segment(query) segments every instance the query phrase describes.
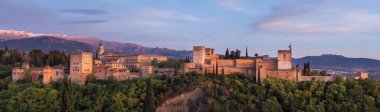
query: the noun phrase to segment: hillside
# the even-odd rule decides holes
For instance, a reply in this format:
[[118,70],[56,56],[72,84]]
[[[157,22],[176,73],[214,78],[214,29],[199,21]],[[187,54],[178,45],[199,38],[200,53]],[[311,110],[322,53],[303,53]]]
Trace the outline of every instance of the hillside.
[[[103,40],[95,37],[85,36],[76,36],[57,34],[40,34],[23,31],[9,30],[0,30],[0,42],[5,43],[0,45],[1,48],[7,45],[12,48],[12,47],[16,47],[22,50],[27,50],[35,48],[42,48],[47,50],[52,49],[58,49],[58,50],[62,49],[66,51],[75,51],[92,48],[91,50],[95,50],[95,49],[99,43],[103,43],[107,50],[114,51],[127,54],[159,54],[167,56],[176,58],[181,57],[192,56],[192,51],[179,51],[166,48],[158,48],[146,47],[141,45],[130,43],[126,43]],[[49,41],[42,43],[40,41],[26,42],[34,38],[38,38],[40,37],[53,37],[65,40],[63,43],[59,43],[53,42],[49,43]],[[71,47],[58,47],[61,46],[66,46],[71,45],[65,42],[76,42],[79,46],[79,43],[88,47],[86,48],[78,48],[70,46]],[[27,43],[27,46],[23,45]],[[57,47],[56,44],[60,44]]]
[[371,59],[365,58],[350,58],[339,55],[331,55],[323,54],[325,55],[317,56],[308,56],[294,60],[294,64],[297,64],[302,65],[308,61],[311,63],[312,67],[336,67],[351,68],[355,67],[356,68],[371,68],[380,67],[380,60]]
[[58,50],[62,50],[66,52],[79,51],[84,51],[96,49],[92,46],[84,43],[73,41],[67,40],[60,38],[46,36],[42,36],[42,37],[29,38],[19,39],[9,40],[0,42],[0,48],[8,47],[12,49],[18,49],[24,51],[29,51],[35,49],[40,49],[44,51]]

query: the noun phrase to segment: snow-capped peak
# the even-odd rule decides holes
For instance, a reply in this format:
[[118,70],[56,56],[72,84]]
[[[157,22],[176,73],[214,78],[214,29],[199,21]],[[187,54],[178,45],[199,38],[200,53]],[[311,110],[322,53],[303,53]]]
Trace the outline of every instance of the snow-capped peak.
[[7,40],[18,39],[25,38],[29,38],[41,36],[49,36],[61,38],[87,38],[91,36],[74,36],[62,34],[49,34],[33,33],[25,31],[9,30],[0,30],[0,39]]

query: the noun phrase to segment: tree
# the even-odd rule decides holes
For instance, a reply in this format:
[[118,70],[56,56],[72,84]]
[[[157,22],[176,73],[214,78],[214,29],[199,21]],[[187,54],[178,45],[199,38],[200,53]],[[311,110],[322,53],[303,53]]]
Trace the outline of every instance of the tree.
[[127,101],[127,96],[120,92],[119,92],[113,96],[112,99],[112,104],[109,108],[109,111],[114,112],[124,112],[128,111],[128,110],[125,105],[124,106],[126,99]]
[[29,54],[29,55],[31,58],[31,63],[30,61],[31,65],[33,65],[35,67],[42,67],[46,65],[45,60],[46,62],[47,57],[46,55],[42,50],[38,49],[36,50],[32,50]]
[[11,72],[12,72],[11,68],[4,65],[0,64],[0,79],[4,79],[6,77],[11,76]]
[[229,55],[230,59],[236,59],[236,52],[232,50],[230,52],[230,57]]
[[149,78],[147,79],[146,88],[146,95],[144,103],[144,112],[154,112],[155,110],[154,97],[154,93],[152,85],[151,78]]
[[228,48],[227,48],[225,53],[225,57],[223,58],[228,59],[230,58],[230,54],[228,53],[230,53]]
[[156,58],[152,60],[151,63],[152,66],[158,66],[159,63],[157,59]]
[[221,76],[222,75],[221,79],[222,77],[221,81],[221,85],[224,86],[225,84],[225,82],[226,78],[225,80],[224,68],[222,66]]
[[246,58],[248,58],[248,48],[246,46]]
[[268,99],[264,102],[263,101],[262,107],[262,111],[265,112],[282,112],[282,108],[281,105],[280,105],[275,97],[272,97]]
[[307,76],[311,75],[310,65],[309,61],[306,63],[304,63],[303,72],[302,71],[303,75]]
[[19,92],[14,96],[10,98],[8,103],[7,106],[7,110],[10,111],[18,111],[22,112],[27,111],[35,112],[42,111],[52,112],[61,111],[58,91],[47,88],[28,87],[20,92]]
[[257,57],[259,56],[258,53],[255,53],[254,56]]
[[215,73],[216,77],[219,75],[218,70],[219,72],[218,66],[218,62],[216,62],[216,75]]
[[62,98],[63,104],[63,109],[67,111],[65,112],[73,112],[74,110],[74,102],[73,100],[74,96],[72,84],[71,80],[66,77],[64,77],[63,82]]
[[212,72],[212,76],[215,77],[215,66],[213,64]]
[[241,56],[241,51],[237,49],[236,48],[235,54],[236,52],[235,57],[235,59],[239,59]]

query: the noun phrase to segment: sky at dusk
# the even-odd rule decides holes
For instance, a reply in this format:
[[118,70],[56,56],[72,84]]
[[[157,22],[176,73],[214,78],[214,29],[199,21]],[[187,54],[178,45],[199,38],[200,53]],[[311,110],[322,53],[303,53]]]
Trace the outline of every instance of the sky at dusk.
[[338,54],[350,57],[364,57],[380,59],[380,0],[257,0],[0,0],[0,29],[29,31],[34,33],[65,34],[81,36],[94,36],[102,39],[123,42],[134,43],[150,47],[164,47],[177,50],[191,50],[193,45],[202,45],[214,48],[222,55],[226,48],[243,50],[248,46],[250,54],[254,53],[276,55],[278,49],[287,49],[288,44],[292,42],[295,57],[325,54]]

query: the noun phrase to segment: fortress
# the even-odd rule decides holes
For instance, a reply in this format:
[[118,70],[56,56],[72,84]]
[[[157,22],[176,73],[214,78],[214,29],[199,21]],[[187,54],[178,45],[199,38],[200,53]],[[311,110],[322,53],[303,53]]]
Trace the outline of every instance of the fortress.
[[335,76],[302,76],[302,72],[300,68],[292,66],[292,49],[290,45],[288,50],[278,50],[277,60],[275,59],[270,59],[268,55],[259,56],[253,57],[249,57],[234,59],[222,59],[219,55],[215,54],[215,50],[213,48],[209,48],[202,46],[193,46],[193,62],[189,63],[185,63],[183,68],[183,72],[212,73],[221,73],[223,68],[225,74],[240,73],[246,74],[250,76],[255,77],[257,82],[262,82],[265,78],[269,77],[281,79],[286,80],[297,81],[308,81],[314,79],[324,81],[330,81],[335,80]]
[[[97,49],[96,55],[94,58],[92,52],[75,52],[70,54],[70,67],[69,69],[62,66],[29,68],[29,62],[22,63],[22,67],[14,67],[12,70],[12,80],[17,81],[24,79],[27,73],[31,75],[33,81],[38,81],[44,84],[46,84],[64,77],[66,75],[73,81],[79,84],[84,84],[87,79],[88,75],[92,74],[97,80],[106,80],[112,76],[116,80],[124,80],[134,78],[149,77],[153,74],[160,75],[172,75],[176,72],[175,68],[159,68],[151,65],[154,60],[156,63],[167,61],[167,57],[165,56],[153,54],[136,54],[130,55],[111,52],[107,52],[102,44],[100,44]],[[292,81],[296,82],[303,81],[317,80],[322,81],[331,81],[335,80],[336,76],[303,76],[300,67],[296,66],[295,68],[292,62],[292,49],[290,45],[288,50],[278,50],[277,59],[271,58],[267,55],[251,57],[240,57],[240,50],[236,58],[224,58],[215,53],[215,49],[202,46],[193,46],[193,61],[184,63],[182,67],[178,72],[182,74],[192,72],[196,72],[201,74],[206,73],[220,74],[223,70],[226,75],[237,73],[242,73],[255,78],[258,83],[261,83],[264,79],[269,77]],[[361,72],[356,75],[355,79],[368,78],[368,73]]]

